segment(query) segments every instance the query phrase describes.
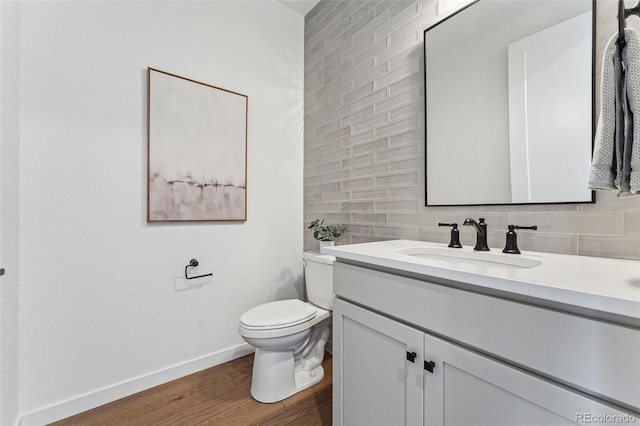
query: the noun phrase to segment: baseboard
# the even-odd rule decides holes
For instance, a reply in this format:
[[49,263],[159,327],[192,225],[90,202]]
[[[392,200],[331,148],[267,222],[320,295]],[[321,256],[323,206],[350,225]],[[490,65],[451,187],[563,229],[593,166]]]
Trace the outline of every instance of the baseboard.
[[64,401],[24,414],[18,422],[19,426],[41,426],[60,420],[133,394],[168,382],[249,354],[253,352],[254,348],[244,342],[243,344],[214,353],[147,374]]

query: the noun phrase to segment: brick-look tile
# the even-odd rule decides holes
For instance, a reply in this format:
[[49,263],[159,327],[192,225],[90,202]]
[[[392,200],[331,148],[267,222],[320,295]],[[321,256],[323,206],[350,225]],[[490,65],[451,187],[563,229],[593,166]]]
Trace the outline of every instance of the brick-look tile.
[[384,75],[380,76],[374,80],[375,86],[377,88],[381,87],[385,87],[389,84],[399,80],[403,78],[404,76],[415,73],[423,68],[421,58],[414,58],[414,59],[392,71],[386,72]]
[[368,106],[358,110],[351,114],[346,114],[342,117],[341,122],[342,127],[351,125],[357,123],[361,123],[373,117],[373,106]]
[[[416,60],[418,60],[420,64],[418,70],[424,70],[423,57],[423,50],[421,44],[416,42],[411,38],[408,43],[409,47],[397,54],[388,61],[389,67],[390,70],[394,70],[406,64],[412,63]],[[421,72],[418,77],[425,77]],[[414,75],[413,73],[408,75]]]
[[429,226],[433,226],[437,227],[437,223],[441,221],[436,213],[388,213],[388,223],[391,225],[413,225],[418,227]]
[[374,32],[377,38],[381,38],[386,36],[398,28],[402,27],[403,24],[415,17],[418,13],[417,1],[413,2],[407,2],[399,1],[395,3],[396,7],[389,10],[389,17],[388,21],[376,28]]
[[342,170],[337,172],[329,173],[322,174],[323,182],[336,182],[336,181],[340,182],[346,179],[351,177],[351,171],[349,170]]
[[[374,17],[373,19],[358,27],[354,26],[353,28],[348,31],[348,33],[352,38],[354,44],[361,40],[364,37],[368,37],[375,34],[375,29],[386,22],[388,18],[386,11],[382,13],[377,13],[374,9]],[[369,3],[367,7],[371,8],[373,2],[364,2]]]
[[[336,121],[339,122],[343,117],[347,116],[351,113],[352,109],[352,105],[340,106],[340,99],[336,99],[331,103],[330,108],[323,108],[323,111],[318,110],[316,116],[319,123],[323,124]],[[315,131],[322,131],[319,128]]]
[[353,223],[366,224],[386,224],[386,215],[379,213],[366,214],[356,213],[352,213],[352,219]]
[[343,183],[337,182],[331,183],[316,185],[305,185],[304,188],[305,192],[315,192],[319,193],[338,192],[340,191],[340,187],[344,184]]
[[355,168],[351,170],[351,175],[354,177],[377,176],[387,174],[388,168],[387,164],[375,164],[377,165],[367,166],[368,167]]
[[412,226],[403,227],[391,226],[375,226],[374,232],[376,236],[398,238],[417,240],[418,236],[418,229]]
[[377,90],[377,91],[353,103],[351,107],[355,110],[358,110],[370,105],[374,107],[376,113],[381,112],[381,110],[377,109],[376,104],[387,99],[387,92],[386,88]]
[[[383,76],[388,72],[386,63],[380,64],[376,64],[374,60],[374,66],[367,72],[362,73],[353,75],[346,73],[342,80],[344,85],[350,84],[354,87],[359,87],[374,81]],[[384,86],[377,85],[379,86],[374,86],[376,90]]]
[[341,163],[341,167],[345,168],[358,167],[366,165],[369,165],[373,163],[373,154],[367,154],[342,160]]
[[385,114],[381,114],[373,117],[373,118],[360,122],[351,126],[351,131],[353,135],[374,129],[375,132],[380,128],[387,123],[387,118]]
[[343,201],[341,211],[357,212],[373,212],[374,208],[374,202],[367,202],[361,201],[359,202],[344,202]]
[[409,91],[418,99],[424,104],[423,85],[424,87],[423,80],[424,76],[422,72],[418,72],[398,80],[395,82],[390,84],[388,87],[389,96],[393,96],[402,92]]
[[[467,217],[485,217],[489,226],[489,243],[498,250],[504,245],[507,224],[538,225],[539,231],[522,231],[517,234],[521,250],[527,250],[640,259],[640,197],[617,199],[613,192],[597,192],[595,204],[555,204],[533,205],[424,207],[424,98],[423,31],[471,0],[339,1],[322,0],[305,18],[304,161],[304,220],[309,221],[321,216],[331,223],[343,223],[349,228],[339,244],[406,238],[449,243],[449,229],[437,227],[438,222],[461,222]],[[464,245],[475,245],[475,231],[461,225],[461,239]],[[596,59],[600,60],[604,43],[609,36],[606,25],[597,36]],[[317,242],[305,235],[304,248],[317,249]]]
[[369,235],[373,235],[373,226],[371,225],[349,225],[345,232],[347,232],[353,235],[362,235],[364,236]]
[[343,212],[341,213],[329,213],[324,216],[326,223],[346,224],[352,221],[352,214]]
[[353,155],[358,156],[363,154],[385,149],[387,145],[386,139],[377,139],[377,140],[362,144],[357,145],[352,148]]
[[354,200],[383,200],[387,198],[387,189],[374,189],[370,190],[355,190],[351,191],[351,198]]
[[417,142],[423,145],[424,141],[423,133],[422,129],[411,129],[407,131],[393,136],[388,138],[389,144],[390,147],[412,143]]
[[401,106],[409,104],[415,104],[415,102],[418,97],[415,93],[409,92],[404,92],[392,97],[386,98],[379,102],[374,102],[375,112],[381,112]]
[[388,164],[389,173],[393,173],[403,171],[424,169],[424,164],[421,158],[414,157],[403,160],[394,161]]
[[349,38],[343,37],[347,31],[351,23],[351,17],[349,16],[344,19],[337,19],[336,22],[339,22],[332,31],[329,32],[325,35],[327,43],[330,47],[333,44],[343,46],[344,44],[344,40]]
[[513,224],[526,226],[529,225],[537,225],[539,231],[548,232],[599,235],[621,235],[623,228],[623,219],[622,215],[606,214],[599,214],[555,213],[551,214],[545,213],[511,213],[511,218]]
[[417,207],[417,203],[416,200],[394,200],[390,201],[379,201],[375,203],[375,211],[383,212],[384,211],[415,211]]
[[635,236],[640,236],[640,213],[628,213],[624,215],[624,235]]
[[347,128],[340,129],[333,132],[328,133],[323,136],[323,144],[327,144],[338,141],[341,142],[344,138],[349,137],[350,133],[350,128],[346,127]]
[[369,188],[373,188],[373,178],[365,178],[361,179],[353,179],[341,182],[340,185],[343,191],[346,190],[356,189]]
[[341,160],[349,157],[350,155],[350,149],[348,148],[343,148],[341,149],[334,150],[332,151],[326,152],[323,156],[324,161],[328,162],[337,160]]
[[375,178],[375,187],[387,187],[399,185],[406,185],[418,183],[421,179],[421,174],[418,172],[411,172],[407,173],[400,173],[387,176],[379,177]]
[[575,234],[561,234],[543,233],[532,231],[518,231],[518,235],[517,239],[519,248],[522,250],[536,251],[567,254],[578,254],[577,237]]
[[[366,36],[367,32],[364,27],[375,25],[374,19],[376,18],[375,11],[368,9],[366,5],[361,9],[360,9],[359,13],[355,13],[352,20],[353,24],[347,30],[346,34],[350,36],[365,34]],[[359,39],[357,36],[353,37],[354,41]],[[383,20],[384,18],[380,19]]]
[[626,212],[640,212],[640,196],[635,196],[618,199],[615,191],[596,191],[596,204],[583,204],[579,205],[579,212],[619,212],[621,213]]
[[425,195],[425,191],[424,184],[416,184],[418,185],[413,185],[398,187],[388,188],[388,199],[403,198],[414,198],[418,200],[418,206],[424,206],[425,204],[424,199]]
[[625,259],[640,260],[640,237],[604,236],[578,235],[578,254],[582,255],[593,256],[611,257]]
[[342,211],[342,203],[325,203],[317,204],[307,203],[307,208],[310,212],[314,212],[318,214],[326,213],[331,212],[338,212]]
[[[342,95],[342,102],[346,104],[352,103],[357,100],[361,99],[373,93],[374,92],[373,87],[373,82],[370,81],[362,85],[347,93]],[[373,63],[373,59],[371,62]]]
[[419,112],[423,112],[424,108],[419,104],[414,102],[409,104],[392,109],[389,113],[389,121],[393,122],[403,118],[417,115]]
[[304,178],[303,182],[305,186],[314,185],[319,184],[323,182],[323,175],[317,175],[313,176],[307,175]]
[[335,162],[331,162],[323,163],[318,165],[314,168],[315,173],[322,174],[334,172],[339,171],[341,168],[341,161],[333,161]]
[[330,203],[343,201],[347,201],[351,199],[351,193],[349,192],[338,192],[334,193],[316,194],[321,197],[322,202]]
[[[386,48],[386,42],[385,38],[376,40],[376,39],[372,37],[370,38],[366,38],[346,52],[342,55],[343,59],[351,61],[354,65],[358,65],[362,63],[367,62],[373,58],[381,50]],[[376,60],[375,63],[380,64],[384,63],[384,61]]]
[[386,136],[407,131],[423,125],[422,117],[416,115],[411,117],[397,121],[387,125],[382,125],[374,129],[374,134],[378,137]]
[[[354,145],[358,145],[362,144],[366,142],[371,142],[373,139],[373,131],[369,131],[355,135],[348,134],[341,138],[341,143],[342,147],[346,147]],[[354,156],[359,154],[360,153],[355,153]]]
[[384,151],[374,153],[375,162],[379,162],[386,161],[405,158],[417,159],[423,164],[425,163],[422,159],[417,157],[418,151],[419,151],[417,145],[413,144],[412,145],[404,146],[396,148],[390,148]]

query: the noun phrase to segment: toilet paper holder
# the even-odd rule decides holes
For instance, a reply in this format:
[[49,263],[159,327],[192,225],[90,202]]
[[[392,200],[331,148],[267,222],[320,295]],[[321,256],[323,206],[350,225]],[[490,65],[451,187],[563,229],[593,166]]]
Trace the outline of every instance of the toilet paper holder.
[[188,268],[191,267],[196,267],[200,264],[199,263],[196,259],[191,259],[188,265],[185,266],[185,278],[190,280],[193,279],[205,277],[210,276],[212,276],[212,273],[196,276],[189,277],[188,274]]

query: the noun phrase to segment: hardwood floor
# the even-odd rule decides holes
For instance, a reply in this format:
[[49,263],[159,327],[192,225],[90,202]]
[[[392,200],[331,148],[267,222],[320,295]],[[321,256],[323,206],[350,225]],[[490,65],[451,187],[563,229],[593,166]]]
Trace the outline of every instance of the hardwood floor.
[[249,355],[221,365],[193,374],[54,423],[55,426],[79,426],[116,425],[120,426],[169,425],[311,425],[331,425],[332,395],[332,355],[326,352],[324,362],[325,376],[320,383],[283,401],[271,404],[261,404],[250,397],[250,389],[253,355]]

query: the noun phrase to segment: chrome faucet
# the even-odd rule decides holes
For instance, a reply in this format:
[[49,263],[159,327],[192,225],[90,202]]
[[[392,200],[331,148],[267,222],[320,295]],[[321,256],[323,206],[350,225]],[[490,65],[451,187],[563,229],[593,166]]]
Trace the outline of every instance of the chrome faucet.
[[463,223],[463,225],[473,226],[477,233],[476,244],[474,248],[475,251],[488,251],[490,250],[487,243],[487,225],[484,218],[479,218],[479,222],[477,222],[471,218],[467,218]]

